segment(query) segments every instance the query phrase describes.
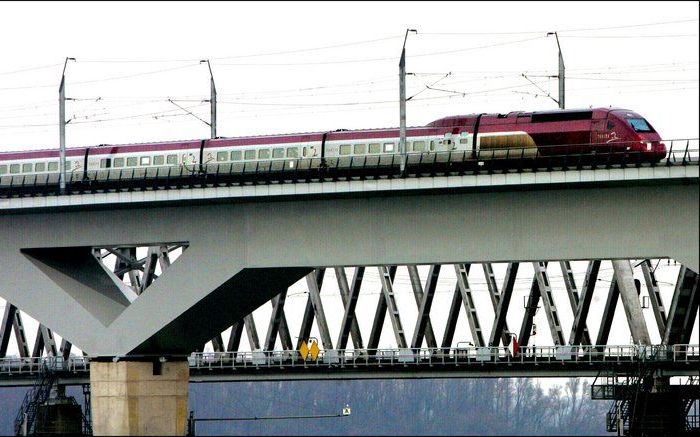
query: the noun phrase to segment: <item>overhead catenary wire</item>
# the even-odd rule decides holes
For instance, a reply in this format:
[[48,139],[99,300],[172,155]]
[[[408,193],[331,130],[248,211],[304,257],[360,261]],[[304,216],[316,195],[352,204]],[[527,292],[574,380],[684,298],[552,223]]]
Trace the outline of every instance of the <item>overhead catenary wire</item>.
[[[316,65],[350,64],[355,63],[375,62],[380,61],[397,61],[397,56],[372,58],[356,59],[352,59],[325,61],[299,62],[262,63],[219,63],[218,66],[293,66]],[[544,36],[537,36],[537,37],[484,45],[444,51],[426,53],[412,54],[411,57],[416,58],[449,54],[459,53],[473,50],[477,50],[521,43],[544,38]]]
[[[346,107],[341,109],[318,111],[306,111],[282,112],[272,110],[264,111],[256,110],[256,114],[248,114],[237,118],[260,118],[268,114],[296,116],[314,114],[325,114],[335,112],[348,112],[371,109],[379,109],[379,105],[391,105],[393,100],[375,102],[355,102],[353,107]],[[669,83],[646,84],[616,85],[617,93],[633,92],[639,93],[638,87],[644,87],[643,91],[647,93],[697,89],[697,87],[668,87]],[[111,122],[121,120],[158,115],[162,120],[165,115],[162,111],[141,114],[95,120],[76,121],[75,125],[87,122],[94,123]],[[1,130],[55,126],[57,123],[47,123],[45,124],[32,124],[0,125]],[[453,98],[466,97],[479,99],[479,94],[475,93],[464,95],[460,92],[455,92],[460,95],[440,96],[432,97],[424,100],[448,100]],[[271,107],[278,106],[289,109],[311,107],[318,106],[313,104],[305,104],[298,106],[287,104],[281,105],[275,102]],[[570,92],[574,93],[598,89],[612,88],[598,85],[597,87],[571,88]],[[428,107],[435,105],[422,101],[423,99],[415,99],[415,104]],[[243,114],[248,111],[222,111],[221,114]],[[498,101],[493,96],[505,94],[493,93],[488,101]],[[656,90],[648,89],[653,86],[667,87]],[[494,90],[482,90],[481,93],[490,92]],[[74,118],[78,119],[86,117],[81,115]],[[171,115],[167,117],[179,117],[180,115]],[[637,88],[626,90],[620,88]],[[503,88],[516,88],[520,86]],[[195,105],[201,107],[206,105]],[[323,105],[328,107],[333,105]]]
[[[258,106],[291,106],[298,107],[317,106],[321,107],[328,106],[351,106],[369,104],[394,104],[396,100],[383,100],[381,101],[359,101],[347,102],[325,103],[299,103],[277,102],[260,102],[238,101],[221,101],[217,103],[225,104]],[[481,94],[496,91],[516,88],[520,88],[530,85],[528,84],[517,84],[508,86],[502,87],[465,92],[459,92],[459,94],[466,96],[477,94]],[[412,101],[430,100],[446,98],[449,96],[436,96],[434,97],[427,97],[415,99]],[[544,83],[544,81],[540,81],[539,83]]]
[[[634,28],[655,26],[671,24],[689,23],[698,21],[697,17],[696,19],[689,19],[675,20],[656,22],[641,23],[628,25],[623,25],[596,27],[565,29],[558,30],[557,33],[581,32],[605,30],[612,30]],[[460,35],[470,36],[479,35],[502,35],[525,34],[530,34],[545,33],[552,30],[547,28],[546,30],[512,32],[422,32],[421,35],[449,35],[453,36]]]
[[[235,55],[219,57],[209,57],[208,60],[220,60],[259,57],[292,54],[307,52],[317,51],[367,44],[376,42],[385,41],[401,38],[399,35],[367,40],[362,40],[317,47],[280,51],[239,55]],[[82,62],[95,63],[151,63],[184,62],[197,62],[202,58],[178,59],[124,59],[88,59]]]
[[[687,69],[685,66],[698,64],[697,60],[695,61],[687,61],[663,63],[640,64],[620,66],[608,66],[570,67],[567,71],[574,72],[581,72],[594,70],[594,72],[584,74],[604,74],[612,72],[616,72],[621,75],[627,72],[642,73],[644,69],[648,69],[654,67],[667,67],[671,70],[678,68],[682,70]],[[270,94],[286,92],[293,92],[298,90],[323,89],[337,87],[348,87],[367,83],[384,82],[394,81],[393,75],[386,75],[359,81],[347,82],[317,86],[312,85],[281,89],[253,90],[235,94]],[[549,70],[538,70],[526,69],[508,70],[501,69],[497,70],[452,70],[453,75],[462,75],[488,73],[513,73],[519,75],[524,72],[528,74],[533,74],[539,72],[545,73]],[[34,88],[41,88],[52,87],[56,85],[37,85],[35,86],[21,86],[0,88],[0,90],[22,90]],[[153,74],[161,71],[160,69],[155,71],[137,73],[133,75],[121,76],[117,76],[113,78],[101,79],[97,79],[94,81],[105,80],[112,80],[146,74]],[[0,106],[0,112],[7,110],[27,108],[33,108],[33,104],[26,105],[17,105],[4,109]],[[161,99],[174,98],[173,96],[165,96]],[[137,99],[149,99],[149,97],[144,96]],[[124,97],[105,97],[108,98],[126,98]],[[40,102],[49,102],[47,99]],[[174,67],[178,69],[183,67]]]
[[[189,68],[200,65],[197,63],[195,64],[191,64],[162,69],[136,73],[127,75],[115,76],[97,79],[69,82],[70,86],[78,85],[110,81],[137,77],[155,74]],[[33,85],[10,87],[1,87],[0,91],[15,90],[22,90],[40,88],[53,88],[58,86],[55,84],[43,84],[41,85]]]
[[[93,119],[79,120],[70,123],[73,124],[100,123],[116,120],[122,120],[143,117],[149,117],[158,116],[176,111],[180,111],[182,109],[178,108],[177,109],[165,110],[153,112],[109,118],[101,119]],[[50,123],[48,124],[35,124],[13,125],[0,125],[0,128],[23,127],[40,127],[57,126],[59,123]],[[208,104],[205,103],[186,107],[186,109],[190,109],[204,106],[208,106]],[[77,118],[86,118],[85,116]]]
[[[220,111],[220,115],[229,114],[247,114],[245,115],[237,115],[237,118],[261,118],[272,114],[278,116],[284,115],[293,116],[363,111],[370,109],[378,109],[382,105],[386,106],[396,102],[390,100],[374,102],[356,102],[349,105],[340,105],[342,109],[315,111],[305,111],[283,112],[271,110],[264,111],[256,110],[256,114],[249,114],[246,110],[236,111]],[[465,98],[476,99],[480,98],[480,93],[466,93],[458,91],[451,91],[455,95],[443,96],[437,96],[425,99],[414,99],[415,104],[427,107],[435,105],[425,101],[448,100],[455,98]],[[159,112],[95,120],[77,121],[70,124],[97,123],[102,123],[157,115],[159,120],[168,117],[179,117],[187,114],[164,115],[160,110]],[[303,105],[273,103],[261,106],[268,107],[278,107],[286,109],[317,107],[330,107],[339,105],[327,104],[322,105],[314,104],[301,104]],[[630,87],[634,88],[654,86],[668,86],[667,82],[645,86],[640,84],[622,85],[616,85],[617,94],[633,92],[639,94],[640,89],[619,89]],[[57,126],[57,123],[46,123],[44,124],[30,124],[0,125],[1,130]],[[643,89],[645,93],[676,91],[698,89],[698,87],[672,87],[655,90],[651,89]],[[569,88],[569,92],[574,93],[599,89],[606,89],[611,87],[599,87]],[[495,93],[489,97],[488,101],[510,101],[510,99],[498,99],[493,96],[507,96],[507,94]],[[142,123],[120,124],[120,126],[138,125]],[[256,106],[251,101],[246,106]],[[86,116],[75,116],[76,120]],[[227,102],[234,105],[239,102]],[[208,106],[203,104],[196,107]],[[518,86],[505,88],[516,88],[522,85]]]
[[22,73],[30,71],[34,71],[38,70],[51,68],[61,66],[59,65],[63,65],[59,63],[55,64],[52,64],[32,67],[28,67],[16,70],[0,72],[0,75],[8,75]]
[[629,38],[633,39],[648,38],[670,38],[693,37],[698,37],[698,34],[668,34],[664,35],[564,35],[560,37],[565,38],[569,38],[592,39],[622,39]]
[[[367,44],[398,39],[402,38],[402,35],[394,35],[374,39],[354,41],[323,46],[289,50],[279,50],[270,52],[214,57],[209,57],[210,60],[223,60],[284,55],[326,50]],[[698,21],[698,19],[683,19],[658,22],[642,23],[629,25],[586,28],[563,29],[558,31],[560,33],[579,32],[622,29],[684,23]],[[152,59],[135,59],[131,58],[115,59],[101,59],[81,58],[81,62],[92,63],[157,63],[180,62],[198,62],[202,57],[192,58]],[[533,35],[546,33],[552,29],[543,29],[541,30],[498,32],[489,31],[485,32],[421,32],[421,35],[433,36],[448,35],[446,36],[463,35],[473,36],[478,35],[490,36],[503,35]],[[32,67],[29,69],[47,68],[61,64],[53,64],[49,66]],[[661,35],[662,38],[668,35]]]
[[[583,72],[575,76],[569,76],[573,80],[587,80],[637,82],[653,82],[674,83],[697,82],[697,79],[676,78],[662,79],[655,79],[627,78],[623,79],[609,78],[587,78],[578,76],[587,75],[604,76],[610,74],[630,74],[621,72]],[[312,93],[316,89],[329,89],[336,88],[336,85],[312,88],[298,88],[290,89],[290,92],[309,90],[308,93],[301,92],[293,95],[298,97],[309,96],[315,97],[351,94],[355,95],[359,92],[376,93],[393,91],[394,87],[388,88],[359,90],[351,90],[343,92],[325,93]],[[200,102],[206,99],[204,95],[195,99],[194,96],[170,97],[164,96],[160,98],[149,97],[139,98],[128,98],[110,97],[98,98],[102,100],[110,100],[140,102],[144,104],[151,102],[165,102],[169,100],[180,101],[195,101]],[[521,75],[500,75],[486,76],[450,82],[450,85],[461,83],[474,82],[487,79],[517,77]],[[7,112],[15,112],[26,113],[26,109],[35,109],[39,107],[53,106],[52,102],[47,104],[9,108],[4,110],[0,109],[0,113]],[[12,119],[36,116],[44,116],[53,115],[53,113],[44,113],[40,114],[33,114],[17,115],[0,117],[0,119]],[[73,98],[72,101],[85,101],[92,102],[95,98]],[[222,97],[250,94],[246,92],[220,95]],[[135,104],[111,106],[111,109],[137,105]],[[252,99],[261,100],[269,97],[259,96]],[[379,83],[377,82],[369,81],[355,83]],[[284,93],[280,91],[276,96]]]

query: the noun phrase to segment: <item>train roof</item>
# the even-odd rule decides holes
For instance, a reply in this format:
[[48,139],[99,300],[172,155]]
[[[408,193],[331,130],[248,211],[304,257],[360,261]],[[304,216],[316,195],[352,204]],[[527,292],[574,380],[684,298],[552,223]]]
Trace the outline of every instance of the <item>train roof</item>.
[[[623,108],[615,108],[611,107],[605,108],[600,107],[596,108],[560,109],[540,111],[512,111],[506,114],[498,113],[481,113],[481,116],[506,118],[522,116],[543,115],[566,114],[570,114],[586,112],[592,113],[593,118],[599,118],[596,116],[606,115],[610,112],[615,111],[631,111]],[[435,120],[427,124],[426,126],[434,127],[451,126],[464,124],[480,115],[479,113],[472,113],[472,114],[449,116]]]
[[[88,146],[66,147],[66,153],[68,157],[80,156],[88,147],[92,154],[114,153],[118,151],[134,153],[152,151],[163,151],[196,148],[205,140],[208,148],[235,146],[288,144],[320,141],[323,135],[327,133],[327,140],[331,141],[340,140],[351,140],[361,136],[371,139],[380,139],[392,135],[398,131],[399,127],[387,127],[389,128],[339,129],[332,131],[321,131],[298,133],[276,134],[229,137],[218,137],[214,139],[199,139],[113,144],[103,144]],[[56,158],[59,152],[57,148],[46,148],[21,151],[0,151],[0,159],[6,160],[31,158]],[[407,135],[419,135],[424,131],[434,130],[434,127],[421,126],[407,127]]]

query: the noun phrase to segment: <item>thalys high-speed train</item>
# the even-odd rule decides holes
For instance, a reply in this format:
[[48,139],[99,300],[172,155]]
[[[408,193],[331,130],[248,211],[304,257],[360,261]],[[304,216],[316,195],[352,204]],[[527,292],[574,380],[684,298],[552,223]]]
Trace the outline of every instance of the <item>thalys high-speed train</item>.
[[[566,154],[581,154],[607,156],[617,153],[633,155],[643,162],[657,162],[666,156],[666,148],[659,135],[645,118],[630,109],[595,108],[582,110],[561,110],[537,112],[513,112],[506,114],[487,113],[444,117],[421,127],[407,128],[406,145],[409,163],[421,157],[421,162],[430,162],[431,155],[445,157],[449,160],[547,157]],[[66,154],[68,172],[112,171],[123,169],[146,169],[156,167],[182,167],[193,172],[204,172],[230,164],[229,171],[235,171],[239,164],[264,161],[267,168],[281,170],[295,167],[302,158],[322,158],[310,160],[324,165],[326,160],[332,161],[334,166],[350,166],[360,158],[368,165],[399,152],[399,128],[388,128],[242,137],[116,145],[104,144],[90,147],[68,148]],[[0,152],[0,177],[58,172],[59,151],[53,149],[21,152]]]

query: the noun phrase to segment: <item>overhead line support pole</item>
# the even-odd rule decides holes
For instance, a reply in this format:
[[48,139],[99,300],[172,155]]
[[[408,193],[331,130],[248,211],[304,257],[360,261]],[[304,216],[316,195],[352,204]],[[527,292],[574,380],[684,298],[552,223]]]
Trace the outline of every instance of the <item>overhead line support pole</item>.
[[66,190],[66,170],[65,129],[66,124],[65,117],[65,72],[68,60],[72,60],[75,61],[75,58],[66,57],[62,73],[62,76],[59,88],[59,174],[59,186],[60,194],[65,194]]
[[213,139],[217,137],[217,127],[216,129],[217,121],[216,107],[217,105],[217,96],[215,84],[211,67],[209,60],[201,60],[200,63],[206,63],[208,67],[210,74],[210,123],[209,123],[211,131],[210,137]]
[[551,35],[555,36],[558,48],[558,77],[559,93],[559,97],[558,101],[560,109],[565,109],[565,67],[563,57],[559,40],[557,32],[548,32],[547,36]]
[[399,76],[400,98],[400,127],[399,152],[401,155],[400,169],[402,176],[404,173],[407,159],[406,140],[406,99],[405,78],[406,74],[405,65],[405,48],[407,37],[409,32],[417,33],[417,30],[413,29],[407,29],[405,35],[399,66]]

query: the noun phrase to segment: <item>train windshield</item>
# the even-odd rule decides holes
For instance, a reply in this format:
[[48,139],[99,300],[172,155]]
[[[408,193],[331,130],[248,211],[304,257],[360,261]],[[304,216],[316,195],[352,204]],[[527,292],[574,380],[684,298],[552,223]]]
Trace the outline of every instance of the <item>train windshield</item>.
[[641,118],[629,118],[627,120],[635,132],[655,132],[654,130],[648,123],[645,119]]

